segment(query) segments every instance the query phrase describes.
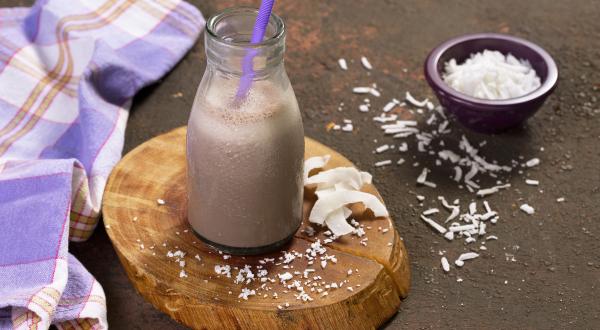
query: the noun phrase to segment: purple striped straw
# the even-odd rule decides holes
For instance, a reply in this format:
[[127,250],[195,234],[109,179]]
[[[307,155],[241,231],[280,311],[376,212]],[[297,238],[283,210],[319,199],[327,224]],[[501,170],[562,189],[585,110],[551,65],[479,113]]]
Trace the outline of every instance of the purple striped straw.
[[[253,64],[253,59],[258,53],[256,49],[252,48],[248,48],[242,63],[242,76],[240,79],[240,84],[236,96],[239,101],[245,98],[251,86],[254,75]],[[256,18],[250,43],[253,44],[258,44],[263,40],[275,0],[263,0]]]

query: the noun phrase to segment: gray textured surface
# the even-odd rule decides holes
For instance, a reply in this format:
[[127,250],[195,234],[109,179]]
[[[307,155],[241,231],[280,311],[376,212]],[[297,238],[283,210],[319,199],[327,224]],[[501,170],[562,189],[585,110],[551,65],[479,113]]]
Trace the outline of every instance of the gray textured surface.
[[[306,134],[337,149],[362,168],[372,172],[408,248],[413,272],[412,292],[387,328],[600,328],[600,242],[600,126],[600,91],[600,22],[600,3],[596,1],[352,1],[279,1],[275,9],[288,23],[287,68],[303,112]],[[539,188],[525,186],[523,177],[516,174],[509,178],[514,187],[489,199],[503,218],[491,231],[501,240],[488,243],[488,252],[459,271],[465,282],[457,283],[455,270],[447,275],[440,270],[438,250],[446,250],[455,255],[464,248],[460,242],[446,243],[420,222],[414,196],[409,191],[417,191],[428,197],[427,207],[438,194],[467,201],[472,197],[446,179],[452,169],[436,169],[432,179],[440,184],[438,189],[416,188],[413,183],[421,168],[407,166],[375,169],[370,166],[378,157],[372,154],[375,137],[381,141],[381,134],[368,116],[356,111],[360,99],[347,91],[358,82],[377,82],[384,90],[386,98],[377,99],[373,106],[382,107],[392,95],[398,97],[408,90],[421,97],[433,97],[421,74],[422,62],[430,49],[447,38],[466,32],[502,31],[529,39],[546,48],[556,59],[560,72],[559,87],[540,112],[523,127],[499,136],[488,136],[466,133],[472,141],[488,140],[482,155],[504,161],[522,155],[526,158],[539,157],[543,163],[528,174],[542,182]],[[198,43],[180,64],[158,85],[148,88],[135,99],[126,135],[125,153],[153,136],[185,124],[196,88],[204,69],[203,43]],[[135,292],[125,275],[103,229],[99,228],[89,242],[72,245],[71,250],[101,282],[107,294],[109,321],[113,329],[173,329],[181,327],[156,310]],[[335,64],[339,57],[357,60],[362,55],[368,56],[375,68],[370,79],[358,68],[342,73]],[[251,4],[259,1],[195,1],[194,1],[206,16],[233,4]],[[357,128],[353,134],[325,132],[326,123],[351,118]],[[528,217],[516,209],[524,200],[537,208],[536,215]],[[435,168],[431,161],[412,149],[406,157]],[[449,141],[460,138],[460,130],[456,124]],[[516,262],[506,262],[505,253],[515,254]],[[555,198],[565,195],[567,203],[557,205]],[[343,113],[336,110],[340,101],[346,104]],[[19,1],[1,1],[2,5],[13,5]],[[176,92],[184,93],[182,98],[171,97]]]

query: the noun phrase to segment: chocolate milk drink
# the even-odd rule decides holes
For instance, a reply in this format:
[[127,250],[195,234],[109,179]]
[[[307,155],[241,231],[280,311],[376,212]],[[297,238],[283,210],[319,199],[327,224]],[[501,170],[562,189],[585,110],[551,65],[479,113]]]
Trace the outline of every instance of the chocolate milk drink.
[[265,41],[254,48],[254,77],[251,87],[243,99],[236,97],[240,81],[242,59],[246,53],[247,40],[256,12],[250,9],[232,9],[213,17],[207,22],[206,47],[208,64],[193,105],[188,125],[187,148],[188,176],[188,219],[196,234],[207,243],[227,252],[238,254],[252,254],[270,251],[286,243],[294,234],[300,225],[302,217],[303,184],[302,179],[304,140],[302,121],[295,96],[283,66],[284,28],[282,20],[273,14],[268,28]]

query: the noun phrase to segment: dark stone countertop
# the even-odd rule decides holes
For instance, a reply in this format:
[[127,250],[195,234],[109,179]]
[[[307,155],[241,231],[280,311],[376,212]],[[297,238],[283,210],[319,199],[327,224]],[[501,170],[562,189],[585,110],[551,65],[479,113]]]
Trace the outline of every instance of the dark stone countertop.
[[[397,224],[409,252],[413,274],[412,292],[386,328],[428,329],[453,328],[600,328],[600,309],[597,298],[600,294],[600,106],[600,19],[600,6],[597,1],[421,1],[386,1],[311,0],[277,2],[275,9],[286,21],[288,28],[286,66],[303,113],[306,134],[338,150],[363,169],[371,172]],[[460,198],[463,205],[474,197],[448,179],[453,169],[436,167],[430,158],[412,148],[404,156],[408,164],[375,169],[372,164],[383,157],[373,154],[374,140],[387,141],[371,119],[374,113],[363,114],[356,109],[363,98],[350,93],[351,87],[376,81],[385,94],[380,98],[371,98],[374,109],[382,107],[392,97],[401,98],[408,89],[418,98],[434,98],[422,75],[422,64],[429,51],[437,44],[456,35],[484,31],[505,32],[531,40],[546,48],[558,62],[560,78],[559,86],[541,110],[525,126],[497,136],[486,136],[464,131],[473,142],[488,140],[481,154],[504,162],[522,155],[527,159],[539,156],[542,165],[525,173],[542,182],[538,188],[525,185],[524,176],[513,172],[508,179],[514,187],[488,199],[501,215],[501,221],[489,231],[501,239],[487,243],[488,249],[480,258],[446,275],[440,268],[439,250],[446,250],[451,257],[467,249],[461,241],[447,242],[421,222],[414,192],[427,196],[425,207],[437,205],[436,196],[443,195],[450,200]],[[125,153],[150,138],[186,123],[197,85],[206,64],[201,40],[177,67],[158,84],[143,91],[134,101],[126,134]],[[71,250],[102,284],[107,296],[109,323],[113,329],[174,329],[182,327],[154,308],[137,293],[129,282],[101,224],[89,242],[71,244]],[[259,4],[259,1],[193,1],[207,17],[229,5]],[[413,185],[421,167],[410,166],[414,160],[435,169],[431,179],[439,183],[436,190]],[[348,117],[356,124],[354,133],[327,132],[326,125],[331,121],[339,122]],[[367,56],[375,68],[369,76],[357,65],[361,55]],[[343,73],[336,64],[339,57],[355,61],[349,71]],[[534,216],[527,216],[517,209],[525,201],[537,208]],[[446,140],[456,143],[464,130],[453,122],[453,131]],[[0,5],[11,6],[21,2],[4,0]],[[563,195],[568,200],[560,205],[554,200]],[[345,103],[342,113],[337,110],[340,101]],[[458,284],[457,275],[465,280]],[[180,92],[184,97],[171,96]]]

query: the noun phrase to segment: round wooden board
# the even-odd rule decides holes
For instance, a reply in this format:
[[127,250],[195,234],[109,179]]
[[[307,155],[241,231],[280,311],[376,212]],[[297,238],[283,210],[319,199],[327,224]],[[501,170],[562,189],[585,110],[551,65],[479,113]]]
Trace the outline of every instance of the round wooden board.
[[[216,251],[200,242],[193,233],[186,220],[186,189],[185,126],[147,141],[126,155],[113,171],[107,185],[103,202],[103,217],[107,232],[130,279],[138,291],[157,308],[183,324],[196,329],[227,329],[232,328],[255,329],[295,328],[314,329],[374,328],[382,324],[397,312],[402,298],[406,297],[410,283],[410,271],[406,250],[391,218],[372,218],[372,213],[356,205],[352,207],[354,215],[365,228],[367,240],[365,247],[356,235],[347,235],[327,245],[327,254],[336,255],[337,263],[329,262],[325,269],[321,269],[318,262],[308,267],[306,258],[297,258],[288,265],[278,262],[281,252],[258,256],[232,257],[226,260]],[[342,288],[328,290],[327,296],[304,289],[315,300],[304,303],[293,295],[299,293],[293,289],[285,293],[282,284],[273,283],[270,291],[261,290],[259,280],[246,285],[258,292],[244,301],[237,296],[245,285],[234,283],[233,278],[238,273],[232,270],[232,278],[217,275],[213,266],[226,264],[242,268],[246,265],[257,266],[264,257],[275,258],[276,262],[265,265],[270,277],[286,272],[301,271],[309,267],[317,270],[308,277],[321,276],[319,282],[332,283],[347,281]],[[325,240],[324,229],[318,228],[314,236],[308,237],[303,230],[308,225],[307,218],[315,197],[306,192],[304,206],[304,218],[302,226],[285,250],[303,253],[315,239]],[[341,166],[353,166],[351,162],[335,151],[307,137],[305,158],[327,154],[332,156],[326,169]],[[185,271],[188,277],[180,278],[181,265],[166,254],[177,250],[185,252]],[[374,186],[367,186],[364,190],[381,198]],[[165,205],[158,205],[157,199],[164,199]],[[273,291],[278,293],[278,300],[272,297]],[[290,306],[279,309],[278,305],[285,306],[286,301]],[[378,228],[390,228],[386,233]],[[349,268],[354,271],[348,276]]]

